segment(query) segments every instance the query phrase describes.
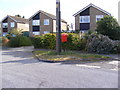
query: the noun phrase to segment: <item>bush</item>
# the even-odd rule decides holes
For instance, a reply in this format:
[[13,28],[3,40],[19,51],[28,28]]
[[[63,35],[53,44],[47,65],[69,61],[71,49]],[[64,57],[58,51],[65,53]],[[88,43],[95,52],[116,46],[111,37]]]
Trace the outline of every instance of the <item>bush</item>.
[[[56,34],[47,34],[37,37],[33,37],[32,40],[33,42],[34,48],[38,48],[51,49],[55,49],[56,47]],[[68,42],[64,42],[64,44],[62,41],[62,49],[67,50],[81,50],[85,49],[86,44],[86,40],[80,40],[78,34],[68,33]]]
[[114,46],[114,45],[111,39],[110,40],[107,36],[101,35],[96,35],[98,36],[94,36],[90,42],[88,42],[87,47],[87,51],[91,53],[101,53],[99,54],[103,53],[101,54],[108,53],[109,53],[113,50]]
[[2,46],[7,46],[10,40],[6,37],[1,37],[1,41],[0,39],[1,42],[0,42]]
[[19,35],[15,37],[13,37],[11,38],[9,44],[10,47],[16,47],[27,46],[31,46],[32,44],[31,40],[27,37]]
[[55,34],[45,34],[41,36],[42,41],[41,42],[43,46],[41,47],[48,49],[55,49],[56,43],[56,38]]
[[34,48],[43,48],[42,41],[41,37],[35,36],[37,37],[31,37],[32,45],[33,43]]
[[6,36],[8,39],[12,39],[10,38],[15,37],[22,34],[22,30],[18,29],[15,28],[15,29],[10,30]]
[[34,47],[34,48],[38,48],[51,49],[55,49],[56,45],[56,35],[54,34],[45,34],[41,36],[36,36],[32,38],[33,43]]
[[80,39],[78,35],[79,34],[69,33],[68,36],[68,42],[66,42],[62,43],[62,48],[68,50],[84,50],[86,46],[86,40],[84,39]]
[[114,45],[114,47],[111,52],[112,53],[120,53],[120,41],[113,41]]
[[96,31],[100,34],[102,34],[108,36],[110,39],[115,40],[120,40],[120,27],[116,19],[111,16],[105,16],[104,18],[97,22],[97,27]]
[[22,35],[28,37],[29,37],[29,32],[27,31],[23,32],[22,31]]

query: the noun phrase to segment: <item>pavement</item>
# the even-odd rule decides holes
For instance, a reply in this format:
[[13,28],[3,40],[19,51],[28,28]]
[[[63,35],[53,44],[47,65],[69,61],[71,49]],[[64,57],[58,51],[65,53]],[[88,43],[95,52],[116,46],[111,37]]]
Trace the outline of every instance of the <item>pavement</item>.
[[2,82],[0,82],[1,88],[118,88],[118,72],[119,68],[118,65],[119,61],[113,60],[114,61],[110,61],[90,62],[73,62],[51,63],[40,62],[35,58],[34,58],[32,53],[33,47],[23,47],[19,48],[6,48],[1,51],[2,53],[2,58],[0,62],[0,70],[2,71],[1,74]]

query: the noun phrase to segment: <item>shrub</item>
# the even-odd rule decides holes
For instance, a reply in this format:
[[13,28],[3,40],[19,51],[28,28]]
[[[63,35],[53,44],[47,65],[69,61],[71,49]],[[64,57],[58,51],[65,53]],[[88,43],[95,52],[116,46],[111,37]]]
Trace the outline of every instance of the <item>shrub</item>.
[[44,34],[42,37],[41,35],[43,48],[50,49],[55,49],[56,43],[56,35],[54,34]]
[[108,36],[110,39],[115,40],[120,40],[120,27],[116,19],[111,16],[105,16],[104,18],[97,22],[97,27],[96,31],[100,34],[102,34]]
[[56,35],[54,34],[45,34],[41,36],[36,36],[32,38],[33,43],[34,47],[34,48],[38,48],[51,49],[55,49],[56,45]]
[[[56,34],[47,34],[37,37],[33,37],[32,39],[34,47],[37,48],[51,49],[55,49],[56,47]],[[81,50],[85,49],[86,44],[86,40],[80,40],[78,34],[70,33],[68,33],[68,41],[63,43],[62,41],[62,49],[67,50]]]
[[29,37],[29,32],[28,31],[24,31],[23,33],[22,31],[22,35],[28,37]]
[[68,33],[68,42],[62,43],[62,48],[68,50],[84,50],[86,46],[86,40],[84,39],[80,39],[78,34],[70,33]]
[[10,30],[6,36],[9,40],[11,38],[22,34],[22,30],[18,29],[15,28],[15,29]]
[[104,53],[102,54],[106,53],[110,53],[112,50],[114,46],[114,45],[111,39],[110,40],[107,36],[101,35],[96,35],[98,36],[94,36],[89,43],[89,41],[88,40],[87,47],[87,51],[93,53]]
[[31,37],[32,45],[33,43],[34,48],[43,48],[42,41],[42,40],[40,36],[35,36],[37,37]]
[[111,52],[112,53],[120,53],[120,41],[113,41],[114,45],[114,47]]
[[15,37],[13,37],[11,38],[9,44],[10,47],[14,47],[27,46],[31,46],[32,44],[31,40],[27,37],[19,35]]
[[0,39],[1,43],[0,41],[1,45],[6,46],[8,45],[9,41],[10,40],[6,37],[1,37],[1,41]]

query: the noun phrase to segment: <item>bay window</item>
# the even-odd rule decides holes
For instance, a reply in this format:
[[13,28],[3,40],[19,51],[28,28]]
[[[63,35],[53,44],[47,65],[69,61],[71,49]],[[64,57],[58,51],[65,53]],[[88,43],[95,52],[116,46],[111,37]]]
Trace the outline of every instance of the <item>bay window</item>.
[[39,26],[40,24],[40,20],[33,20],[32,25],[35,26]]
[[90,23],[90,16],[80,16],[80,23]]

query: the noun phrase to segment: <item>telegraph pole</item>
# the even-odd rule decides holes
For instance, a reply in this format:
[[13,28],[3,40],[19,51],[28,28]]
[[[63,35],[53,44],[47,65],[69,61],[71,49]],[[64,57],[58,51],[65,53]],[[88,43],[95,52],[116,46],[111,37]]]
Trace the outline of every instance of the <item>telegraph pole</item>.
[[56,30],[57,34],[56,39],[56,50],[59,55],[61,51],[61,17],[60,4],[60,0],[56,0]]

